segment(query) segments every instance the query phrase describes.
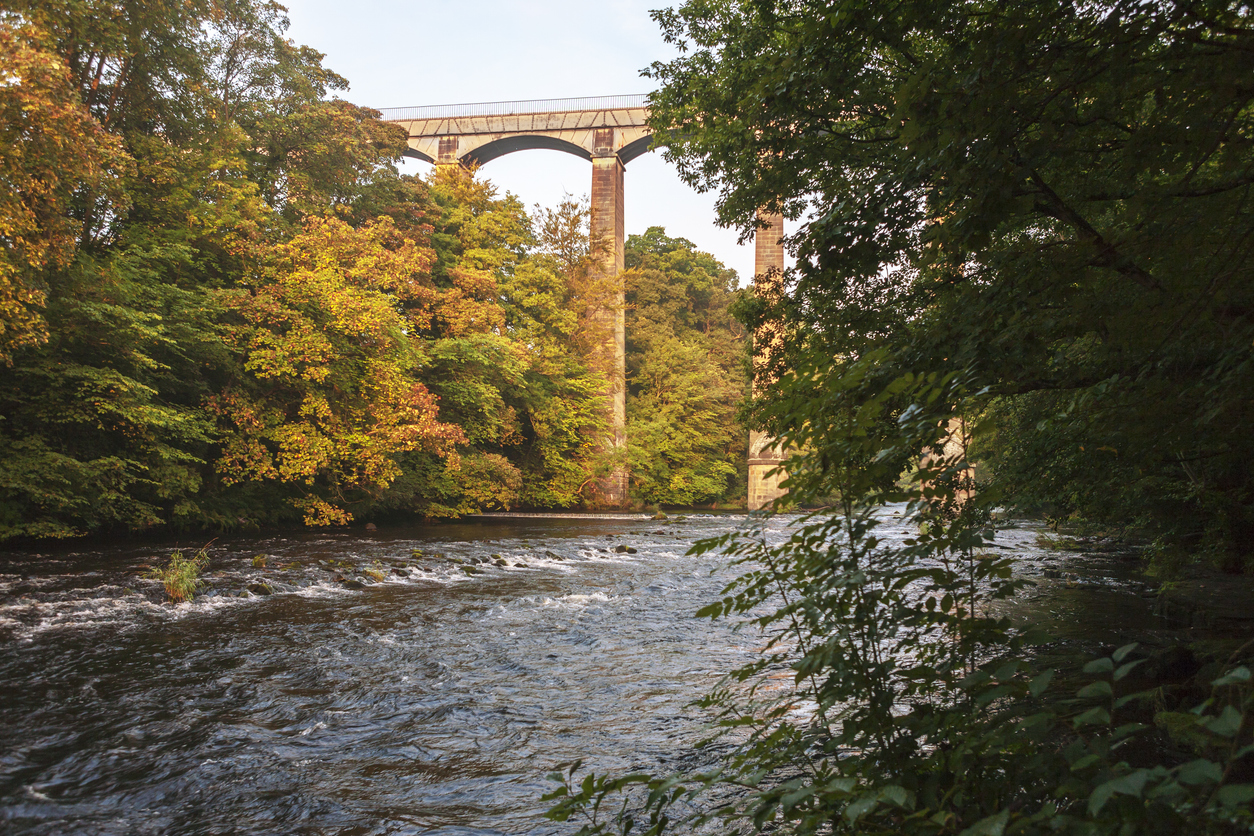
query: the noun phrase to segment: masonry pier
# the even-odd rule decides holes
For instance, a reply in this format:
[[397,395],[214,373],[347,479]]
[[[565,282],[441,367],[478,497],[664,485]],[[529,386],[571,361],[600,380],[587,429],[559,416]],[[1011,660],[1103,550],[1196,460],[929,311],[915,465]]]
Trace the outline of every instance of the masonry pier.
[[[779,485],[786,477],[781,465],[786,456],[773,437],[761,431],[751,430],[748,460],[748,510],[758,510],[768,506],[787,492]],[[783,215],[759,212],[759,220],[766,224],[755,233],[755,265],[754,290],[757,295],[773,298],[781,292],[784,266],[783,227]],[[755,388],[758,373],[769,365],[772,352],[781,342],[782,336],[777,332],[761,329],[754,336],[754,354]]]
[[625,288],[621,273],[624,267],[625,226],[624,215],[624,164],[613,150],[613,128],[597,129],[597,150],[594,154],[590,206],[590,235],[593,254],[599,268],[594,285],[600,286],[597,320],[602,327],[603,337],[598,359],[608,378],[608,433],[605,443],[613,463],[610,473],[599,481],[600,496],[605,504],[615,506],[625,504],[628,498],[628,476],[626,464],[625,357]]

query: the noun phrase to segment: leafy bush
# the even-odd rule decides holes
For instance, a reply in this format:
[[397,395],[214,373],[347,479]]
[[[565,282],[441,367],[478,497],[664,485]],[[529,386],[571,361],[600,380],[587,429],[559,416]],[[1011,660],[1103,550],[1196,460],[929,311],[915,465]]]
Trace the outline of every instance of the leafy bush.
[[[1151,724],[1153,694],[1134,689],[1139,661],[1131,644],[1088,664],[1074,698],[1033,663],[1031,632],[1016,629],[998,612],[1022,585],[1012,574],[1012,560],[981,548],[991,537],[988,511],[999,499],[974,485],[965,458],[966,434],[953,415],[977,414],[985,392],[970,392],[964,376],[899,373],[891,355],[880,351],[832,370],[829,358],[813,357],[781,382],[781,398],[765,415],[793,450],[788,487],[794,497],[841,496],[838,510],[802,517],[779,538],[765,517],[745,530],[697,545],[696,552],[725,551],[747,570],[702,616],[744,618],[770,637],[763,655],[733,673],[701,702],[717,717],[715,737],[728,751],[710,771],[680,776],[577,776],[577,766],[558,776],[551,818],[587,817],[581,833],[662,833],[676,823],[719,826],[727,832],[1002,836],[1006,834],[1222,834],[1254,831],[1250,760],[1254,698],[1249,667],[1232,664],[1212,681],[1211,697],[1177,721],[1213,743],[1202,756],[1178,763],[1161,756]],[[901,541],[883,530],[889,504],[903,503],[900,520],[921,534]],[[619,794],[618,814],[604,817],[608,799]],[[909,458],[918,464],[913,477],[898,480]]]
[[188,558],[181,550],[173,551],[166,566],[152,569],[146,576],[161,582],[170,601],[176,603],[190,601],[194,596],[196,589],[204,583],[200,575],[210,559],[203,548]]

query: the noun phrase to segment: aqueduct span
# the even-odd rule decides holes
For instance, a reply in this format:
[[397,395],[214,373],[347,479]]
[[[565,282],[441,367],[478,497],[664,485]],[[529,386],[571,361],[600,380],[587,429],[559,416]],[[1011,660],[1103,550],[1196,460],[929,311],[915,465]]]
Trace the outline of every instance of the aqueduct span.
[[[651,149],[652,138],[645,95],[484,103],[382,109],[382,119],[404,126],[408,133],[408,155],[438,165],[481,165],[506,154],[531,149],[547,149],[567,152],[592,162],[590,229],[595,253],[600,253],[600,272],[607,279],[620,275],[624,265],[624,166]],[[611,336],[604,347],[614,370],[607,395],[611,431],[608,442],[620,462],[625,460],[626,434],[625,391],[625,306],[623,281],[618,279],[613,309],[604,312]],[[753,431],[750,438],[748,499],[750,509],[760,508],[782,494],[779,475],[767,475],[779,465],[782,457],[767,435]],[[784,267],[781,216],[761,216],[766,225],[755,237],[755,281],[768,281]],[[600,486],[605,505],[620,506],[627,500],[627,471],[621,464]]]

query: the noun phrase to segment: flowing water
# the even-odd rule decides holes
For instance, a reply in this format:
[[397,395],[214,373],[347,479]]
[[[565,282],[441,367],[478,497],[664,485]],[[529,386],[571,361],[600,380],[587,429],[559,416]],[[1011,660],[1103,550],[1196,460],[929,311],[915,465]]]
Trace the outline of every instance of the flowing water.
[[[221,540],[211,545],[206,587],[190,604],[166,605],[158,583],[141,575],[172,547],[128,546],[90,552],[0,556],[0,831],[15,834],[463,834],[567,832],[542,818],[548,773],[577,758],[599,771],[666,770],[699,766],[689,746],[702,735],[707,718],[689,704],[727,671],[753,657],[759,636],[693,616],[734,576],[719,556],[686,557],[690,544],[743,523],[743,516],[704,515],[659,524],[642,518],[509,519],[452,525]],[[1068,598],[1044,593],[1050,588],[1084,590],[1049,568],[1060,558],[1033,546],[1032,529],[1012,529],[999,537],[1044,584],[1029,596],[1046,616]],[[1116,594],[1106,581],[1093,594]]]

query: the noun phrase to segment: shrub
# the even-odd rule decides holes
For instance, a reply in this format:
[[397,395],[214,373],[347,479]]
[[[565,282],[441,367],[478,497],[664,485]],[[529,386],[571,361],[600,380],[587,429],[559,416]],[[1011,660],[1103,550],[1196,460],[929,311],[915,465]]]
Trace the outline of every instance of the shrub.
[[[1001,499],[973,485],[956,414],[978,414],[980,397],[969,393],[961,375],[894,374],[891,356],[870,354],[834,370],[823,356],[782,383],[796,430],[778,424],[780,436],[792,450],[787,487],[796,497],[839,495],[840,508],[803,517],[780,537],[761,519],[745,530],[697,545],[696,552],[724,551],[746,569],[701,616],[746,618],[769,636],[764,654],[729,676],[700,703],[715,713],[720,756],[713,769],[694,775],[576,776],[578,765],[557,776],[550,818],[586,817],[581,833],[660,834],[678,823],[695,830],[720,821],[718,832],[927,836],[1003,836],[1248,833],[1254,831],[1254,786],[1249,781],[1254,694],[1250,672],[1234,655],[1211,683],[1211,697],[1174,723],[1212,744],[1199,758],[1170,760],[1151,740],[1154,693],[1136,691],[1134,644],[1086,664],[1078,691],[1067,693],[1048,670],[1036,670],[1029,644],[1036,638],[997,614],[1019,587],[1009,559],[982,549],[990,537],[989,512]],[[920,534],[903,540],[880,527],[890,503],[903,503],[899,521]],[[902,481],[903,458],[916,460],[915,474]]]
[[170,601],[176,603],[192,600],[195,590],[204,583],[200,575],[210,559],[203,548],[188,558],[181,550],[173,551],[166,566],[152,569],[147,576],[161,582]]

